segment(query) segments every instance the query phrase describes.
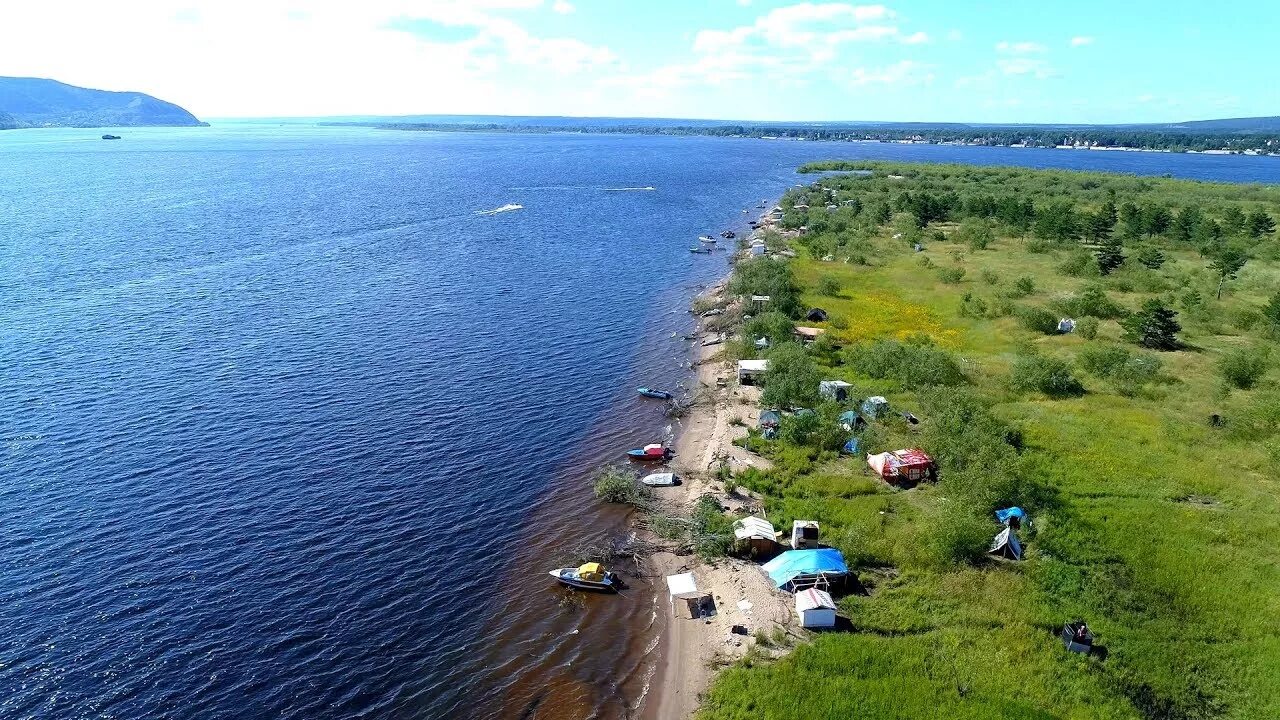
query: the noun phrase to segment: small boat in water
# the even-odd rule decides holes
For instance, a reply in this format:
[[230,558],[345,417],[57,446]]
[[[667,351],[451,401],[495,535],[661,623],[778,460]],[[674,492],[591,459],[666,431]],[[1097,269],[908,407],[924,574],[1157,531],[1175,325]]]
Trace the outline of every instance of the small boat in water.
[[728,239],[734,239],[736,236],[736,232],[729,230],[727,230],[721,233],[721,237]]
[[705,235],[698,238],[700,242],[709,244],[713,244],[717,242],[717,239],[709,235]]
[[121,136],[110,134],[105,134],[101,136],[101,140],[117,140],[122,139]]
[[673,397],[671,393],[666,391],[650,388],[646,386],[642,386],[636,390],[639,394],[645,397],[657,399],[668,400]]
[[713,251],[709,248],[695,247],[690,249],[690,253],[701,254],[709,254]]
[[652,444],[639,448],[626,451],[629,459],[639,461],[663,461],[668,459],[674,454],[673,451],[665,447],[661,444]]
[[678,485],[680,481],[674,473],[656,473],[647,475],[640,480],[642,484],[652,487],[665,487]]
[[593,590],[616,591],[621,587],[621,579],[614,573],[606,570],[601,564],[592,562],[577,567],[563,568],[549,571],[549,574],[565,585],[576,588]]

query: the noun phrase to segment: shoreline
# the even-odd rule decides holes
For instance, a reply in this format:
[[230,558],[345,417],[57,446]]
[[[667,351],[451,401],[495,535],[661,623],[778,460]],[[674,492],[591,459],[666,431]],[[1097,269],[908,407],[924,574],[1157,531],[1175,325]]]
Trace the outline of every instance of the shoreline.
[[[719,670],[737,660],[757,646],[754,633],[774,634],[779,626],[789,633],[794,614],[786,598],[775,590],[757,563],[732,557],[704,561],[695,554],[680,555],[660,550],[647,559],[655,580],[655,603],[662,625],[658,638],[658,659],[638,716],[647,720],[670,720],[693,717]],[[751,499],[731,493],[714,474],[714,466],[724,461],[736,472],[749,467],[768,468],[772,463],[732,443],[756,423],[759,389],[738,384],[724,354],[725,344],[701,345],[707,333],[703,319],[698,317],[693,360],[696,384],[691,389],[701,396],[680,421],[671,468],[681,479],[681,485],[658,490],[658,499],[670,506],[687,509],[702,496],[712,494],[723,506],[741,514]],[[699,591],[712,593],[717,613],[709,620],[677,617],[662,577],[685,572],[693,573]],[[726,276],[693,299],[723,298],[730,278]],[[731,632],[736,625],[747,628],[745,634]],[[779,656],[786,650],[769,650],[770,655]],[[741,247],[733,253],[743,255]]]

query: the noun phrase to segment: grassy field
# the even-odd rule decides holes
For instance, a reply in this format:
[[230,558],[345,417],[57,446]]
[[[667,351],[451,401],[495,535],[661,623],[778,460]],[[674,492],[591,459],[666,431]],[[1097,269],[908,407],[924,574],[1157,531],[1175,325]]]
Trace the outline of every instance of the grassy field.
[[[754,661],[725,670],[706,699],[700,718],[1273,718],[1280,717],[1280,395],[1271,361],[1280,328],[1266,310],[1280,288],[1280,245],[1273,231],[1253,234],[1235,214],[1280,216],[1280,189],[1070,172],[865,163],[871,175],[829,175],[784,197],[785,227],[806,229],[788,241],[798,256],[788,262],[802,308],[823,307],[831,316],[821,326],[844,347],[809,350],[822,377],[850,380],[860,397],[879,393],[923,420],[915,427],[895,416],[873,424],[862,440],[870,452],[918,445],[941,461],[941,480],[906,491],[894,490],[869,474],[864,461],[791,436],[751,445],[778,461],[774,472],[745,472],[736,482],[763,493],[769,517],[780,528],[797,518],[820,520],[825,541],[841,549],[870,592],[839,600],[852,632],[822,634],[777,662]],[[1153,299],[1178,312],[1178,350],[1147,350],[1125,335],[1122,320]],[[888,339],[927,349],[903,362],[955,363],[964,377],[945,388],[870,361],[869,347]],[[995,560],[981,552],[998,529],[992,511],[1019,503],[1033,518],[1023,562]],[[1126,261],[1104,276],[1095,259],[1107,240],[1081,229],[1112,202],[1128,215],[1108,234],[1121,245]],[[1101,313],[1094,338],[1029,330],[1032,307],[1064,318],[1081,309]],[[1065,620],[1088,619],[1106,657],[1069,654],[1055,635]],[[1053,359],[1084,389],[1046,394],[1026,377]],[[1036,216],[982,216],[983,197],[1032,200]],[[1230,246],[1250,257],[1217,299],[1220,274],[1209,266]],[[1180,229],[1141,228],[1124,205],[1153,217],[1198,208]],[[1247,389],[1228,382],[1221,363],[1233,353],[1256,365]],[[1069,206],[1075,231],[1042,216],[1052,204]],[[1101,310],[1078,299],[1089,290],[1117,307]],[[949,207],[941,210],[909,196],[923,194]],[[1158,249],[1163,263],[1142,264]]]

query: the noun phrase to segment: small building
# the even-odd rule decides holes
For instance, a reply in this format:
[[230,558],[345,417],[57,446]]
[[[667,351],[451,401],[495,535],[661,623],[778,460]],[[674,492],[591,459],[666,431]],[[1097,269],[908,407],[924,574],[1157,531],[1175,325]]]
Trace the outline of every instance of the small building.
[[801,628],[829,628],[835,626],[836,618],[836,606],[828,592],[815,588],[809,588],[796,594],[796,613],[800,620]]
[[762,242],[757,244],[752,244],[750,248],[750,252],[751,256],[756,257],[760,257],[765,255],[766,251],[766,247]]
[[764,375],[768,368],[768,359],[761,359],[759,360],[740,360],[738,363],[738,379],[741,384],[753,385],[762,380]]
[[820,336],[825,333],[825,329],[801,326],[796,326],[793,331],[796,340],[802,344],[807,344],[813,342]]
[[801,549],[814,548],[818,547],[819,533],[819,525],[816,521],[804,520],[794,520],[791,538],[791,547],[794,549]]
[[738,552],[746,554],[751,558],[770,557],[777,551],[777,534],[771,523],[761,517],[749,516],[733,522],[733,527],[735,542],[735,548]]
[[930,456],[919,449],[902,449],[867,456],[867,462],[874,472],[887,482],[896,485],[913,485],[926,480],[936,479],[936,465]]
[[821,397],[827,399],[842,403],[848,400],[851,390],[853,386],[847,382],[839,380],[824,380],[819,383],[819,393]]
[[865,399],[862,403],[860,408],[862,417],[870,419],[877,419],[887,415],[890,410],[889,402],[882,396],[873,396]]
[[805,316],[807,320],[815,322],[824,322],[828,320],[828,313],[824,310],[820,308],[812,308]]

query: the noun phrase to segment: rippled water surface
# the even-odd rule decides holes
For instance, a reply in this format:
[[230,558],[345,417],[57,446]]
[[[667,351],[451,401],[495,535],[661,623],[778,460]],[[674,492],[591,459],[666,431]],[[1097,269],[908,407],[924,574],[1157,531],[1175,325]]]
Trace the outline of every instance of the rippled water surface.
[[620,717],[639,702],[653,665],[653,599],[643,579],[624,597],[575,599],[553,588],[544,573],[568,547],[622,529],[625,518],[594,503],[583,479],[589,468],[663,432],[660,412],[632,396],[637,384],[671,385],[687,377],[686,306],[698,287],[724,274],[725,255],[693,256],[687,250],[696,235],[744,225],[758,201],[797,181],[792,169],[803,160],[857,156],[1096,168],[1241,181],[1280,181],[1276,159],[803,143],[694,138],[442,134],[234,125],[199,129],[126,131],[119,142],[103,143],[94,131],[57,130],[0,132],[0,718],[255,718]]

